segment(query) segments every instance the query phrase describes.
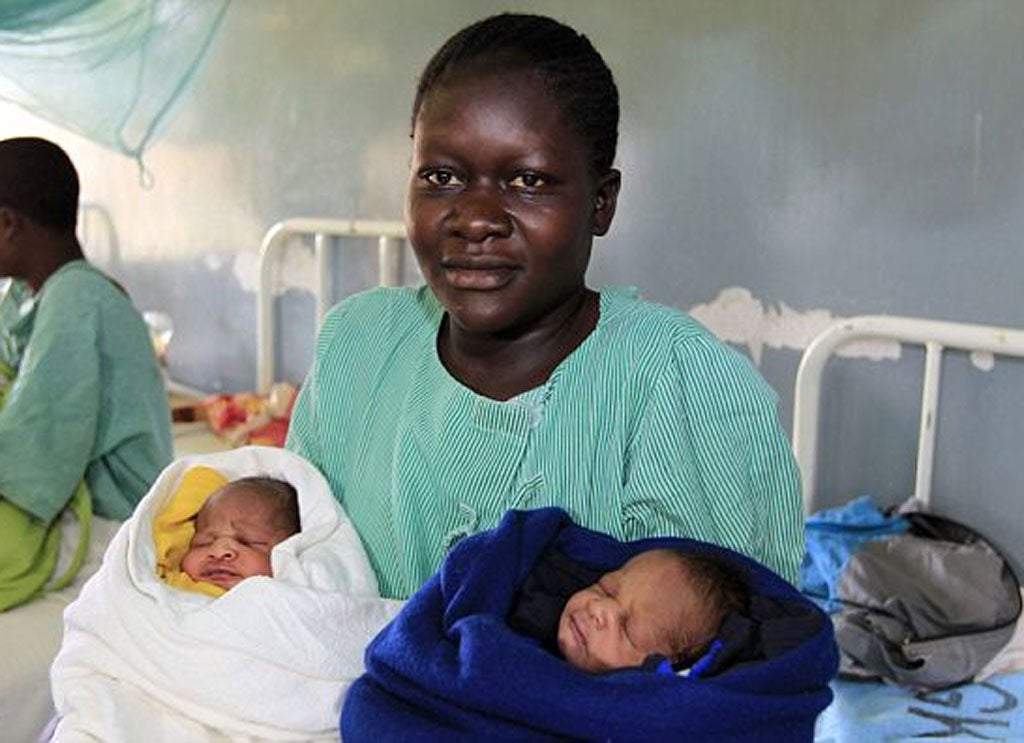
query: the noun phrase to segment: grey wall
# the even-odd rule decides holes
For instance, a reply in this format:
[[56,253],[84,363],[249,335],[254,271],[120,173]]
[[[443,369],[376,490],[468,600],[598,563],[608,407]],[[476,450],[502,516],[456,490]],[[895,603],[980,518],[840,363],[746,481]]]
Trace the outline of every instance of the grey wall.
[[[1014,0],[680,0],[635,2],[564,0],[513,4],[562,18],[589,34],[614,69],[624,102],[620,157],[625,183],[616,224],[596,248],[592,284],[638,284],[649,298],[684,307],[709,306],[713,329],[750,350],[781,397],[788,427],[792,384],[809,319],[882,312],[1024,327],[1020,285],[1024,270],[1024,82],[1024,4]],[[177,378],[209,390],[247,390],[254,386],[256,256],[262,233],[278,219],[298,215],[400,219],[408,148],[408,109],[417,72],[445,36],[474,19],[509,6],[479,1],[250,0],[233,4],[197,83],[145,159],[155,185],[141,189],[136,164],[55,127],[0,106],[0,136],[42,132],[65,145],[80,165],[86,198],[106,211],[114,230],[96,230],[87,249],[127,285],[141,307],[168,310],[177,322],[169,362]],[[947,369],[936,486],[936,503],[991,533],[1024,560],[1024,521],[1006,517],[1024,482],[1015,462],[1024,410],[1022,365],[1003,362],[987,373],[953,357]],[[828,376],[822,492],[826,504],[869,490],[892,502],[911,492],[917,389],[910,373],[920,359],[911,353],[896,362],[840,361]],[[285,373],[299,380],[308,361],[311,299],[299,290],[279,303],[288,328]],[[368,267],[347,265],[346,291],[367,278]],[[723,299],[735,288],[746,292],[742,313]],[[305,269],[300,256],[293,267],[301,282]]]

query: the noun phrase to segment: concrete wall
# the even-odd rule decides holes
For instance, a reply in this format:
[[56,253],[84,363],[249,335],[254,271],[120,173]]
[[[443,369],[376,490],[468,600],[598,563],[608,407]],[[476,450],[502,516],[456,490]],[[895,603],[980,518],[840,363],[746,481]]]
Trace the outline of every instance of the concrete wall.
[[[513,4],[567,20],[592,37],[616,73],[623,104],[619,165],[625,174],[619,213],[610,235],[599,241],[590,277],[593,284],[635,284],[652,299],[692,309],[720,335],[748,351],[779,393],[787,427],[799,350],[832,317],[881,312],[1024,327],[1020,286],[1024,271],[1024,85],[1024,5],[1014,0],[648,0],[636,3],[562,0]],[[154,185],[142,188],[136,163],[0,103],[0,136],[40,132],[64,144],[81,168],[84,198],[101,209],[86,250],[128,286],[141,308],[169,311],[177,324],[168,359],[175,377],[208,390],[240,390],[254,387],[256,257],[262,234],[275,221],[295,215],[401,219],[408,150],[408,112],[417,73],[441,40],[464,24],[509,5],[482,1],[250,0],[233,4],[197,81],[144,160]],[[1024,364],[999,363],[990,372],[951,357],[947,371],[936,480],[936,503],[995,536],[1024,562],[1024,523],[1005,518],[1024,483],[1015,461],[1024,409]],[[917,393],[913,375],[921,356],[909,352],[898,360],[837,362],[827,378],[822,490],[824,504],[869,491],[891,503],[911,492]],[[284,374],[298,381],[308,362],[312,299],[294,290],[279,305],[286,326]],[[345,262],[342,292],[369,280],[372,263]],[[297,252],[288,269],[300,285],[308,278],[308,259]]]

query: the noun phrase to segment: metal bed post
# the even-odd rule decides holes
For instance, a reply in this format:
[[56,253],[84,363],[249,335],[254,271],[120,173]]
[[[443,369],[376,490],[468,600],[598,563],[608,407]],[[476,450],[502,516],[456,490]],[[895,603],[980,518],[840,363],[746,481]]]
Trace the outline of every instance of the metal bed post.
[[937,416],[939,400],[943,346],[936,342],[932,341],[925,344],[926,353],[919,426],[919,436],[915,475],[915,488],[914,495],[926,509],[930,506],[930,500],[935,448],[937,433]]
[[401,241],[390,236],[382,235],[378,241],[378,272],[381,286],[399,286],[403,283],[404,267],[404,253]]
[[268,392],[275,378],[276,329],[273,314],[274,293],[279,279],[279,262],[289,241],[295,237],[312,236],[314,245],[316,274],[317,323],[321,322],[331,304],[329,250],[343,238],[377,239],[379,283],[386,286],[401,285],[403,273],[403,242],[406,236],[404,224],[400,222],[384,221],[311,218],[293,218],[276,223],[267,231],[262,242],[259,260],[259,280],[257,310],[257,390],[261,393]]
[[316,303],[317,325],[321,324],[330,307],[330,289],[332,285],[330,278],[330,264],[328,252],[329,246],[329,238],[323,233],[317,233],[314,238],[314,253],[316,260],[317,288]]
[[1024,331],[1006,328],[893,316],[860,316],[835,322],[813,340],[804,352],[798,370],[794,395],[793,448],[802,477],[804,505],[807,514],[812,511],[816,482],[819,408],[823,371],[831,355],[841,347],[853,341],[867,339],[888,340],[925,346],[926,354],[922,391],[916,472],[915,496],[927,504],[930,499],[933,469],[943,350],[947,348],[970,352],[983,352],[999,355],[1024,357]]

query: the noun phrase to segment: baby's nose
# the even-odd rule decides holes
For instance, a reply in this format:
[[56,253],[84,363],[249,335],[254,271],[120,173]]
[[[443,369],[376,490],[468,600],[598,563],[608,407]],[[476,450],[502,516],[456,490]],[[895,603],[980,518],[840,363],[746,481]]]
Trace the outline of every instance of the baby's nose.
[[226,538],[220,538],[215,541],[211,549],[211,554],[218,559],[228,559],[237,555],[237,548],[233,540]]
[[595,598],[588,606],[589,613],[596,626],[602,629],[610,625],[614,620],[614,613],[608,605],[601,598]]

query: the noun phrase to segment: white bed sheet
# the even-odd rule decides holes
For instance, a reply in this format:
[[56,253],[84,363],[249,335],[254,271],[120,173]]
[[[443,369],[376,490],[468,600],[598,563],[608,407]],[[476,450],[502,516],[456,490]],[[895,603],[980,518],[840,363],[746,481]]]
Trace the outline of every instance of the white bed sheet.
[[120,526],[120,522],[94,517],[89,548],[85,562],[76,579],[63,590],[47,594],[27,604],[0,614],[0,739],[6,743],[33,743],[54,714],[49,683],[49,669],[61,643],[63,631],[63,611],[77,596],[86,580],[98,570],[107,545]]
[[[0,742],[5,743],[33,743],[54,713],[49,684],[49,669],[61,643],[63,632],[63,611],[76,597],[87,579],[98,569],[107,545],[120,526],[119,522],[94,517],[89,550],[85,564],[73,583],[61,591],[47,594],[38,599],[0,615]],[[221,451],[231,448],[224,440],[216,436],[204,422],[175,424],[173,430],[175,457]]]

